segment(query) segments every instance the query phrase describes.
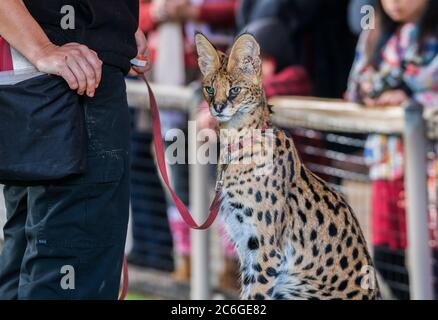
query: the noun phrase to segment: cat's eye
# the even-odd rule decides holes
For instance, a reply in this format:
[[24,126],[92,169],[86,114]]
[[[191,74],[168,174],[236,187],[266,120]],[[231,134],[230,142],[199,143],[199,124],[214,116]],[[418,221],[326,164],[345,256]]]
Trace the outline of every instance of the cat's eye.
[[230,89],[230,94],[232,95],[236,95],[240,93],[241,89],[240,87],[234,87]]
[[213,95],[215,91],[213,87],[209,86],[207,86],[206,85],[205,90],[207,93],[207,94],[212,95]]

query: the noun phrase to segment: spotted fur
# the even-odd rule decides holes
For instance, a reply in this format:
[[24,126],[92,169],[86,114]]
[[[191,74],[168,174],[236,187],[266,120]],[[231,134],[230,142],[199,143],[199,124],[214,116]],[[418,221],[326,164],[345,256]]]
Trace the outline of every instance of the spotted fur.
[[[241,263],[243,299],[375,299],[379,297],[379,290],[370,255],[360,227],[354,213],[342,196],[304,166],[291,139],[285,132],[271,125],[270,113],[262,86],[261,75],[260,50],[254,38],[248,34],[241,35],[233,46],[229,57],[215,49],[202,34],[196,34],[200,68],[204,76],[205,97],[209,104],[211,113],[219,122],[219,129],[228,129],[225,134],[234,141],[247,138],[249,130],[265,128],[265,132],[271,132],[271,142],[260,143],[258,149],[253,142],[239,149],[239,160],[252,156],[268,146],[273,148],[273,159],[269,164],[252,161],[219,165],[218,177],[223,174],[223,187],[220,191],[222,199],[220,211],[231,239],[236,247]],[[228,154],[226,148],[221,148],[221,160]],[[236,87],[240,89],[238,94],[231,94],[231,89]]]

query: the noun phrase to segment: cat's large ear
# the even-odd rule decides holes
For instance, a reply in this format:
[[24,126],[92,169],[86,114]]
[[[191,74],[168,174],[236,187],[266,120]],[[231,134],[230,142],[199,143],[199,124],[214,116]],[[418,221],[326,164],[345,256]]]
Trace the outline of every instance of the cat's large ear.
[[231,50],[228,62],[227,69],[228,72],[234,72],[242,74],[246,76],[259,76],[261,72],[261,68],[260,47],[255,38],[250,34],[246,33],[239,36],[236,40]]
[[202,33],[196,33],[195,37],[195,41],[198,54],[198,63],[201,71],[204,76],[213,72],[217,71],[220,67],[220,61],[218,53],[214,46],[211,43]]

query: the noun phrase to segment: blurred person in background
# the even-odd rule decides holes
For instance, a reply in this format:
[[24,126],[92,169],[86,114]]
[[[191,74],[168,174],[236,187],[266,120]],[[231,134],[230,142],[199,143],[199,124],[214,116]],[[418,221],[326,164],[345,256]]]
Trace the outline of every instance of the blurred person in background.
[[[183,40],[183,52],[185,79],[180,85],[185,85],[199,79],[199,74],[196,51],[194,41],[195,31],[201,31],[217,46],[226,50],[233,40],[235,21],[235,12],[238,4],[237,0],[156,0],[154,1],[140,1],[140,27],[148,36],[153,67],[158,58],[160,47],[159,30],[160,26],[169,23],[178,23],[181,27],[181,36]],[[190,229],[183,220],[168,196],[168,217],[174,245],[174,250],[177,257],[176,269],[172,276],[179,281],[188,281],[190,277],[191,264],[190,257]],[[174,189],[184,202],[188,205],[188,166],[184,164],[169,165],[170,175]],[[160,110],[164,136],[168,129],[177,128],[185,131],[187,127],[187,119],[184,113],[174,110]],[[234,261],[225,260],[224,270],[221,274],[219,282],[222,288],[235,288],[238,283],[237,272]],[[225,244],[225,252],[233,252],[232,244]],[[166,65],[172,70],[174,61],[165,61]],[[166,146],[172,142],[165,142]]]
[[[374,107],[398,106],[413,98],[428,108],[438,108],[438,0],[382,0],[376,2],[376,30],[363,31],[358,44],[355,62],[351,72],[347,94],[348,100],[361,103]],[[376,268],[388,284],[397,298],[409,299],[409,292],[393,281],[402,282],[407,288],[408,282],[405,258],[405,251],[407,247],[406,220],[404,201],[404,160],[403,143],[398,136],[374,134],[369,136],[366,145],[365,157],[370,167],[370,175],[372,182],[372,243],[374,247],[374,259]],[[392,264],[403,270],[398,276],[389,268]],[[438,287],[435,283],[435,292]]]
[[200,31],[209,36],[216,45],[223,48],[227,48],[233,40],[235,21],[235,12],[238,4],[238,0],[149,0],[141,0],[140,5],[140,28],[147,34],[149,41],[152,61],[154,61],[157,51],[157,37],[156,28],[161,24],[168,22],[177,22],[182,24],[182,30],[184,37],[184,58],[188,83],[198,78],[198,68],[194,40],[195,31]]

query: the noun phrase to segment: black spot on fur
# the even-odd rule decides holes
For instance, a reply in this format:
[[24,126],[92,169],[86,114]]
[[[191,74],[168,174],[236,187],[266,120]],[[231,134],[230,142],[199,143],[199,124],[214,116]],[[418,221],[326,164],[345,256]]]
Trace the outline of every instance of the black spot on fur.
[[324,269],[323,267],[319,267],[316,272],[316,276],[319,276],[323,273]]
[[257,250],[259,247],[259,239],[258,241],[257,237],[253,236],[249,238],[248,243],[248,249],[251,250]]
[[303,230],[301,229],[300,228],[299,233],[300,243],[303,248],[304,248],[304,241]]
[[270,245],[274,245],[275,240],[275,236],[273,234],[270,238],[269,243]]
[[252,283],[255,283],[256,281],[255,277],[253,276],[255,275],[246,274],[243,278],[243,283],[244,285],[248,285]]
[[298,214],[300,218],[304,225],[305,224],[307,223],[307,218],[305,214],[300,210],[298,210]]
[[309,210],[313,207],[312,206],[311,202],[307,199],[305,199],[305,205],[307,210]]
[[348,279],[343,281],[339,284],[338,289],[340,291],[344,291],[346,288],[348,284]]
[[265,276],[261,275],[259,275],[257,279],[259,283],[263,284],[267,284],[268,282],[268,281]]
[[301,166],[300,175],[302,180],[303,180],[308,184],[309,184],[309,180],[307,174],[306,174],[304,166]]
[[316,257],[319,255],[319,250],[316,245],[313,245],[312,250],[312,254],[315,258]]
[[253,214],[253,209],[251,208],[245,208],[244,213],[247,217],[251,217]]
[[326,204],[329,210],[335,211],[335,207],[331,201],[329,199],[327,195],[324,195],[323,197],[324,201]]
[[315,241],[317,237],[317,233],[315,229],[314,228],[311,232],[310,237],[310,241]]
[[314,263],[312,262],[308,264],[302,269],[305,270],[307,270],[305,271],[312,269],[314,267]]
[[272,222],[272,218],[271,214],[269,210],[267,210],[265,214],[266,225],[270,225]]
[[260,221],[261,223],[263,216],[263,212],[262,211],[258,211],[257,216],[258,221]]
[[239,203],[237,203],[233,202],[235,203],[230,203],[230,206],[234,208],[235,209],[243,209],[243,204]]
[[269,266],[266,270],[266,274],[271,277],[275,277],[277,276],[277,272],[274,268],[270,267]]
[[351,236],[347,238],[346,244],[347,248],[351,247],[352,245],[352,241],[353,243],[352,238]]
[[357,248],[354,248],[352,252],[352,256],[354,260],[358,258],[358,256],[359,252]]
[[347,295],[347,298],[351,299],[358,295],[359,294],[359,290],[355,290],[353,291],[352,291],[348,293],[347,293],[346,297]]
[[329,234],[331,237],[335,237],[337,234],[337,229],[334,223],[330,223],[329,228]]
[[316,214],[318,221],[319,225],[322,225],[324,222],[324,217],[320,210],[318,210],[320,209],[316,210]]
[[331,252],[332,250],[332,246],[333,245],[329,244],[325,247],[325,254],[327,254]]
[[355,284],[358,286],[361,286],[361,284],[363,277],[362,276],[358,276],[355,280]]
[[265,300],[265,298],[262,294],[258,293],[254,295],[254,300]]
[[326,266],[329,267],[333,265],[333,262],[334,264],[333,258],[329,257],[331,258],[328,258],[326,262]]
[[257,191],[256,195],[255,196],[256,202],[259,203],[262,201],[262,196],[260,192],[261,191]]
[[283,300],[285,299],[284,295],[278,292],[273,296],[273,299],[278,300]]
[[273,194],[271,194],[271,199],[272,205],[276,205],[275,204],[277,201],[277,197]]
[[258,263],[257,263],[253,265],[253,269],[258,272],[261,272],[262,270],[262,268],[260,264]]
[[348,269],[348,258],[345,256],[343,256],[340,260],[339,262],[342,269],[345,270],[347,267]]
[[296,195],[292,193],[289,193],[288,196],[290,199],[291,197],[293,201],[294,199],[294,201],[298,206],[298,199]]
[[346,238],[347,234],[347,230],[345,229],[344,228],[341,236],[341,240],[344,240]]
[[297,266],[302,263],[302,262],[304,258],[302,255],[300,255],[295,262],[295,266]]

